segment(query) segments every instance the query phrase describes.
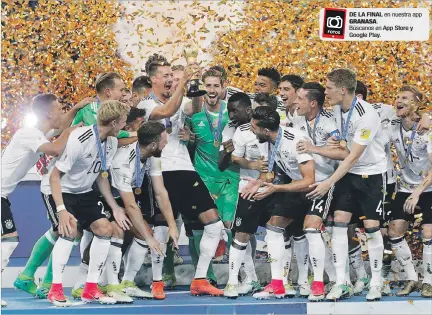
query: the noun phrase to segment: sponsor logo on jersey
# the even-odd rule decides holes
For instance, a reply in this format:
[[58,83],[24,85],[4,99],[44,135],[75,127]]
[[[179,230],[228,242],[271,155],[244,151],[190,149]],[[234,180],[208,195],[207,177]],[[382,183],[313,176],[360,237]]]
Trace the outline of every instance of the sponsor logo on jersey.
[[199,121],[201,122],[197,125],[200,127],[205,127],[205,125],[203,121]]

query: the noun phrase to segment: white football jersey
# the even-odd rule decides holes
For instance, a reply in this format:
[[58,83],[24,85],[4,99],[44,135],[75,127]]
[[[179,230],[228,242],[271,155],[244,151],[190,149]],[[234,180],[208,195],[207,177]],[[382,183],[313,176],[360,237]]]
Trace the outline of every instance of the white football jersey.
[[[190,99],[183,97],[182,104],[177,112],[169,119],[172,124],[172,132],[168,136],[168,142],[162,152],[162,162],[164,166],[164,171],[188,170],[193,171],[195,170],[190,158],[188,150],[186,146],[179,138],[179,130],[184,127],[184,123],[187,116],[184,112],[184,106]],[[141,101],[137,106],[139,108],[144,108],[146,111],[146,120],[147,122],[153,109],[161,104],[157,102],[149,96]],[[161,119],[160,122],[166,126],[166,119]]]
[[[381,103],[376,103],[372,105],[379,115],[381,120],[381,125],[385,134],[390,127],[390,122],[396,118],[396,111],[394,107],[390,105],[388,105]],[[387,158],[387,184],[391,184],[395,183],[396,179],[396,175],[394,170],[393,159],[390,142],[386,142],[385,145],[385,150]]]
[[[279,127],[282,128],[282,137],[275,157],[275,161],[282,171],[287,175],[293,180],[301,180],[302,178],[299,167],[299,164],[310,160],[314,160],[312,154],[298,154],[296,147],[298,140],[311,140],[307,134],[297,129],[289,127]],[[264,145],[259,148],[263,150],[260,155],[264,156],[264,159],[268,160],[270,154],[273,149],[273,145],[268,142]],[[273,172],[275,168],[273,165]]]
[[[315,136],[313,136],[313,131],[314,127],[309,124],[304,116],[299,116],[297,115],[293,117],[293,127],[307,133],[312,140],[315,140],[314,145],[318,147],[325,146],[327,145],[327,141],[334,133],[338,132],[336,121],[332,113],[327,111],[323,110],[320,115],[318,122],[315,128]],[[324,181],[333,174],[338,164],[338,161],[316,154],[312,154],[315,162],[315,178],[316,182]],[[315,125],[316,121],[316,117],[313,122]]]
[[[127,192],[132,192],[132,188],[136,187],[136,141],[135,143],[118,148],[113,160],[111,169],[112,183],[113,186],[120,191]],[[162,176],[162,162],[160,158],[152,157],[146,160],[145,165],[140,161],[140,168],[145,168],[146,173],[150,174],[150,176]]]
[[[407,157],[408,149],[413,130],[404,130],[401,119],[391,120],[391,140],[396,149],[400,167],[401,167],[401,180],[398,186],[399,191],[411,193],[415,188],[418,185],[422,182],[423,178],[428,172],[431,167],[429,156],[432,152],[432,133],[429,132],[423,135],[416,133],[413,140],[410,154]],[[432,191],[432,185],[425,190],[426,191]]]
[[[248,123],[240,126],[236,130],[233,138],[234,150],[231,154],[240,158],[244,158],[250,161],[254,161],[258,160],[261,156],[261,152],[265,150],[267,143],[261,144],[256,137],[256,136],[250,129],[252,124]],[[261,172],[257,170],[248,169],[240,168],[240,178],[248,176],[257,179],[260,177]],[[242,179],[239,184],[239,192],[247,185],[248,181]]]
[[38,151],[39,147],[49,141],[47,138],[48,134],[44,136],[43,132],[35,127],[25,127],[17,130],[10,141],[6,146],[2,153],[1,166],[2,164],[1,193],[1,197],[6,198],[11,194],[18,184],[25,176],[32,167],[33,167],[43,154]]
[[[353,143],[354,142],[361,145],[367,146],[363,153],[348,173],[360,175],[372,175],[384,173],[387,168],[387,159],[384,147],[386,137],[381,126],[381,120],[377,112],[372,105],[358,98],[349,123],[347,138],[347,146],[350,151]],[[333,110],[341,136],[344,131],[341,127],[342,120],[346,122],[349,112],[343,112],[340,105],[335,105]]]
[[225,99],[222,99],[226,102],[228,102],[229,98],[236,93],[240,92],[244,92],[243,91],[239,89],[234,87],[228,86],[226,89],[227,92],[226,95]]
[[[65,174],[61,179],[62,191],[64,193],[79,194],[88,192],[92,190],[92,186],[102,170],[101,157],[99,154],[96,136],[93,129],[93,125],[78,128],[71,132],[65,149],[61,156],[56,160],[55,167]],[[105,142],[106,142],[106,166],[109,170],[112,161],[117,149],[118,141],[116,137],[107,137],[106,141],[102,144],[102,149],[104,152]]]
[[279,112],[281,120],[280,123],[281,126],[294,127],[294,121],[299,117],[296,110],[293,114],[292,116],[289,110],[287,114],[285,110],[281,112]]

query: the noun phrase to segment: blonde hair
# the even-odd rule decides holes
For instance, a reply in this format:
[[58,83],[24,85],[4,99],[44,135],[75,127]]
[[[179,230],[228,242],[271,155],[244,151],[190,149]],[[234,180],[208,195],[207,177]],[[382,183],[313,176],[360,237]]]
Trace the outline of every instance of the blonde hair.
[[399,92],[409,91],[409,92],[413,93],[415,101],[419,103],[423,100],[423,95],[418,88],[412,85],[403,85],[399,90]]
[[350,93],[354,93],[356,89],[357,84],[356,75],[352,70],[345,68],[340,68],[332,70],[330,73],[327,74],[327,79],[332,82],[339,88],[346,88]]
[[121,102],[114,100],[109,100],[102,102],[98,111],[98,123],[101,125],[105,126],[112,122],[129,113],[130,107],[127,105]]

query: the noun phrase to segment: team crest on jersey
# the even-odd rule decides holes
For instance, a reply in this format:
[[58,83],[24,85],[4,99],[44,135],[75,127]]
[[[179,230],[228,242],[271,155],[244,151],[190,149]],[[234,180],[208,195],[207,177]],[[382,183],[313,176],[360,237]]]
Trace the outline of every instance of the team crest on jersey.
[[327,138],[327,134],[323,128],[321,127],[317,127],[316,130],[316,134],[317,138],[324,140]]
[[235,223],[237,227],[241,225],[242,219],[239,217],[237,217]]
[[416,137],[413,141],[413,148],[415,151],[419,151],[426,150],[426,143],[423,139],[422,137]]
[[5,223],[5,227],[10,230],[11,229],[12,229],[14,225],[12,220],[6,220]]

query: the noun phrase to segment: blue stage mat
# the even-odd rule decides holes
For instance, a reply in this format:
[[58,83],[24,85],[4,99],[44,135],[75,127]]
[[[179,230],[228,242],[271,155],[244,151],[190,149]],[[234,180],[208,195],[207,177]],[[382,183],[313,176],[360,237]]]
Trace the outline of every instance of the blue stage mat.
[[[240,297],[234,300],[221,297],[207,297],[203,296],[197,297],[191,296],[187,287],[182,287],[174,291],[166,291],[167,297],[165,301],[145,300],[135,300],[133,304],[127,305],[114,305],[84,304],[78,301],[71,307],[67,308],[58,308],[51,305],[48,301],[30,297],[28,294],[12,289],[2,289],[2,298],[8,302],[8,307],[2,309],[2,314],[307,314],[307,299],[295,298],[290,299],[264,300],[256,300],[250,296]],[[418,300],[423,300],[417,292],[406,298],[401,298],[393,296],[383,298],[380,300],[386,302],[399,301],[406,301],[412,303]],[[365,302],[365,295],[353,297],[337,303]],[[70,289],[66,289],[66,294],[70,295]],[[331,303],[335,302],[326,302],[326,304]]]

